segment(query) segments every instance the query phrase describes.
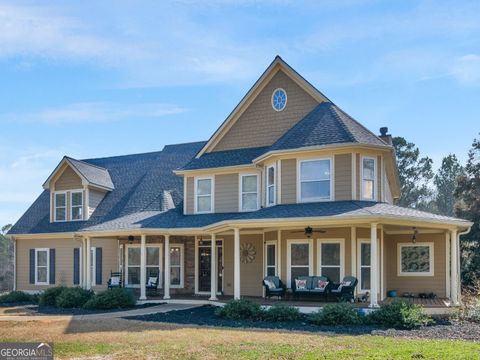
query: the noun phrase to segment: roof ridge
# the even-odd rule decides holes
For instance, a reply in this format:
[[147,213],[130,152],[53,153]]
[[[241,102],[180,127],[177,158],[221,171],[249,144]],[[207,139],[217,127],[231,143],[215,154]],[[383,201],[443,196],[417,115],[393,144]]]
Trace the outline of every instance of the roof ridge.
[[[97,168],[103,170],[107,171],[109,170],[105,168],[97,165],[96,164],[92,164],[87,162],[83,160],[77,159],[67,156],[64,157],[67,158],[67,159],[83,163],[83,164]],[[81,171],[78,169],[77,169],[77,170]]]
[[348,128],[344,121],[339,114],[338,115],[337,109],[340,109],[333,103],[330,104],[334,106],[330,106],[329,109],[333,110],[333,114],[335,117],[339,122],[344,130],[348,133],[351,139],[351,140],[355,141],[357,140],[355,136],[353,134]]

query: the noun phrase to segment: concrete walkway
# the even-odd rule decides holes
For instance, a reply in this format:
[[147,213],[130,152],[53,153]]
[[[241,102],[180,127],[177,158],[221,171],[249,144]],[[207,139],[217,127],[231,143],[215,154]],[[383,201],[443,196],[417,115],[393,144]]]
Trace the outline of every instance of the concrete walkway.
[[0,315],[0,321],[46,321],[69,320],[95,320],[119,318],[130,316],[135,316],[169,312],[169,311],[182,310],[196,307],[199,305],[177,304],[162,304],[162,305],[130,310],[94,314],[78,315],[61,315],[43,314],[35,313],[35,315],[22,314],[16,315]]

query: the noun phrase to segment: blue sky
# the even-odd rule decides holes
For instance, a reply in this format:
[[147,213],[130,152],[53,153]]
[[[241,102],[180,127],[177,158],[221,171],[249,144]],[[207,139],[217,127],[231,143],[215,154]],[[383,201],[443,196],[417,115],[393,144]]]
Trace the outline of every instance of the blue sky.
[[344,110],[375,132],[382,126],[388,126],[392,134],[403,136],[417,144],[423,153],[433,158],[437,167],[443,156],[453,152],[464,161],[471,142],[480,130],[480,1],[382,1],[366,0],[326,1],[216,1],[206,2],[185,0],[173,2],[143,1],[98,1],[0,2],[0,225],[16,221],[42,190],[41,185],[65,153],[77,159],[160,150],[165,144],[203,140],[210,136],[272,60],[278,54]]

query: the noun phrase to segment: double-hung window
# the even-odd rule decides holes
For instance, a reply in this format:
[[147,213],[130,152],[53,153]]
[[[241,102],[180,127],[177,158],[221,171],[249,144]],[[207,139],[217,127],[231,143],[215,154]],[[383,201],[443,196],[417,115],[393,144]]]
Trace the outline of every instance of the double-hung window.
[[66,221],[67,207],[67,199],[65,191],[60,193],[55,193],[54,196],[54,215],[55,221]]
[[276,250],[276,242],[274,241],[268,241],[265,245],[265,275],[268,276],[275,276],[277,275],[276,264],[277,255]]
[[327,240],[322,239],[318,240],[319,258],[319,274],[326,277],[330,278],[333,282],[338,283],[342,280],[343,276],[343,240]]
[[267,188],[267,206],[275,205],[276,201],[276,191],[275,176],[275,166],[272,165],[267,168],[266,184]]
[[183,263],[184,253],[184,249],[183,244],[170,244],[170,284],[172,288],[183,288],[184,268]]
[[331,166],[331,159],[316,159],[314,160],[302,160],[299,164],[299,198],[300,202],[326,201],[331,200],[331,173],[332,175]]
[[71,220],[83,220],[83,191],[74,191],[76,192],[71,192],[70,198],[71,202]]
[[253,211],[258,209],[258,175],[254,174],[250,174],[246,175],[240,175],[241,183],[241,193],[240,195],[241,211]]
[[362,160],[362,199],[367,200],[375,200],[376,194],[375,187],[376,159],[372,157],[363,157]]
[[359,275],[360,291],[370,291],[371,287],[371,248],[370,241],[366,240],[359,240]]
[[49,249],[35,249],[35,285],[49,285]]
[[196,203],[195,208],[197,213],[209,213],[213,211],[213,178],[197,178],[195,185],[195,195]]

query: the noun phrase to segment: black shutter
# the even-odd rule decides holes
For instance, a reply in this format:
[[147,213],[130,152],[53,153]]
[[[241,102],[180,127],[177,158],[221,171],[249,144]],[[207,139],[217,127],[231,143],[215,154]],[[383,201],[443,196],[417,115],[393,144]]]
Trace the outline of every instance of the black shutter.
[[48,249],[50,250],[50,254],[49,258],[50,266],[49,273],[50,275],[49,284],[55,284],[55,249]]
[[75,285],[79,285],[80,283],[80,248],[74,248],[73,257],[73,284]]
[[95,256],[96,262],[95,266],[96,272],[96,279],[95,284],[97,285],[101,285],[102,283],[102,248],[100,247],[96,247],[96,252]]
[[30,249],[29,252],[30,253],[29,258],[29,280],[30,284],[34,284],[35,282],[35,249]]

